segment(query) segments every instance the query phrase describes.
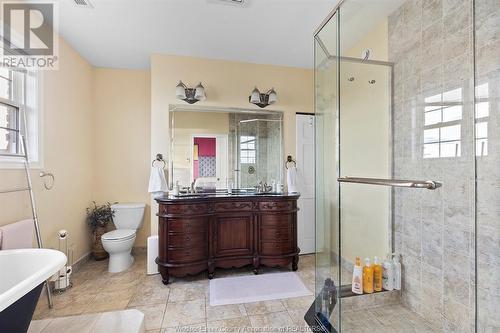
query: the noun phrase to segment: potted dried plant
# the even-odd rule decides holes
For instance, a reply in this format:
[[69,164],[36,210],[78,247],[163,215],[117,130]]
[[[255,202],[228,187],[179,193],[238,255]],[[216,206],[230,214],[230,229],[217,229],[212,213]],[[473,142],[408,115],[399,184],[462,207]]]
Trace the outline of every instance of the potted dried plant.
[[97,205],[94,200],[93,206],[87,208],[87,222],[92,231],[93,236],[92,255],[96,261],[103,260],[108,258],[108,253],[104,249],[101,240],[102,235],[107,232],[109,223],[111,222],[114,215],[114,212],[109,202],[103,205]]

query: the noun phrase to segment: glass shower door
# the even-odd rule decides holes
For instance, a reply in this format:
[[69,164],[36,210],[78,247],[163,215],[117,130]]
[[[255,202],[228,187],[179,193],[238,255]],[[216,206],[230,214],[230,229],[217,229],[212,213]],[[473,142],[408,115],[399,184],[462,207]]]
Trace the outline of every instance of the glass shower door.
[[337,15],[333,15],[317,35],[314,40],[315,62],[314,74],[315,84],[315,128],[316,188],[316,274],[315,293],[317,297],[305,317],[308,324],[316,330],[327,332],[337,332],[339,327],[340,313],[338,303],[340,280],[339,247],[340,243],[338,202],[339,198],[337,181],[338,171],[338,68],[339,64],[336,57],[338,24]]
[[[474,63],[472,25],[473,9],[482,10],[494,2],[465,0],[455,7],[444,1],[397,0],[384,3],[367,0],[344,0],[315,36],[315,107],[317,116],[316,143],[316,213],[317,219],[316,300],[308,315],[313,312],[318,331],[339,332],[476,332],[476,289],[480,292],[479,318],[485,328],[496,328],[499,322],[489,316],[498,304],[497,293],[485,284],[499,273],[493,244],[497,244],[498,234],[493,221],[496,210],[478,197],[480,210],[476,211],[476,160],[484,172],[478,182],[478,193],[494,202],[496,165],[492,142],[493,134],[488,130],[494,110],[498,68],[489,49],[494,38],[483,29],[484,44],[475,52],[479,62]],[[401,260],[401,280],[396,289],[358,295],[351,292],[351,280],[356,257],[369,259],[371,266],[376,256],[382,262],[387,255]],[[498,9],[492,9],[479,20],[483,27],[494,24]],[[485,74],[475,84],[474,69]],[[476,244],[477,231],[484,242]],[[484,223],[476,225],[475,213]],[[390,267],[399,267],[391,259]],[[460,24],[451,24],[458,17]],[[476,263],[477,253],[482,260]],[[335,307],[329,308],[333,300]]]

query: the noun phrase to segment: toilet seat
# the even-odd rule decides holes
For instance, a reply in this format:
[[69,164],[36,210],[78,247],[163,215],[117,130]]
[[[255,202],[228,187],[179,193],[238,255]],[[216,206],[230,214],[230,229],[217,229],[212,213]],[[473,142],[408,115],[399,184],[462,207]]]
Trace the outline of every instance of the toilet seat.
[[136,230],[130,229],[118,229],[106,233],[100,238],[105,241],[124,241],[129,240],[135,237],[136,233]]

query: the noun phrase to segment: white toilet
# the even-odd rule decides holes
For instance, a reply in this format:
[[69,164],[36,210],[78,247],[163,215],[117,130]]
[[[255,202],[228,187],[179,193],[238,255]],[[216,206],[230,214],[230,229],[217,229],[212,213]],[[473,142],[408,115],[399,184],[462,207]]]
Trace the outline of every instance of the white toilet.
[[136,231],[142,226],[146,204],[136,203],[124,203],[122,204],[115,204],[110,207],[114,210],[113,221],[117,229],[106,233],[101,238],[104,249],[109,253],[109,260],[108,271],[112,273],[117,273],[128,269],[132,264],[135,258],[130,254],[136,238]]

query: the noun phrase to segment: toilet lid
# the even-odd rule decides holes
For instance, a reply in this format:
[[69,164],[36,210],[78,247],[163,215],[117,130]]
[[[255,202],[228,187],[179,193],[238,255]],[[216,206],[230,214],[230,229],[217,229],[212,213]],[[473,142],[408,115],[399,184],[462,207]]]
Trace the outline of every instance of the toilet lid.
[[118,229],[105,233],[102,237],[102,239],[107,240],[124,240],[129,239],[135,236],[136,231],[131,229]]

